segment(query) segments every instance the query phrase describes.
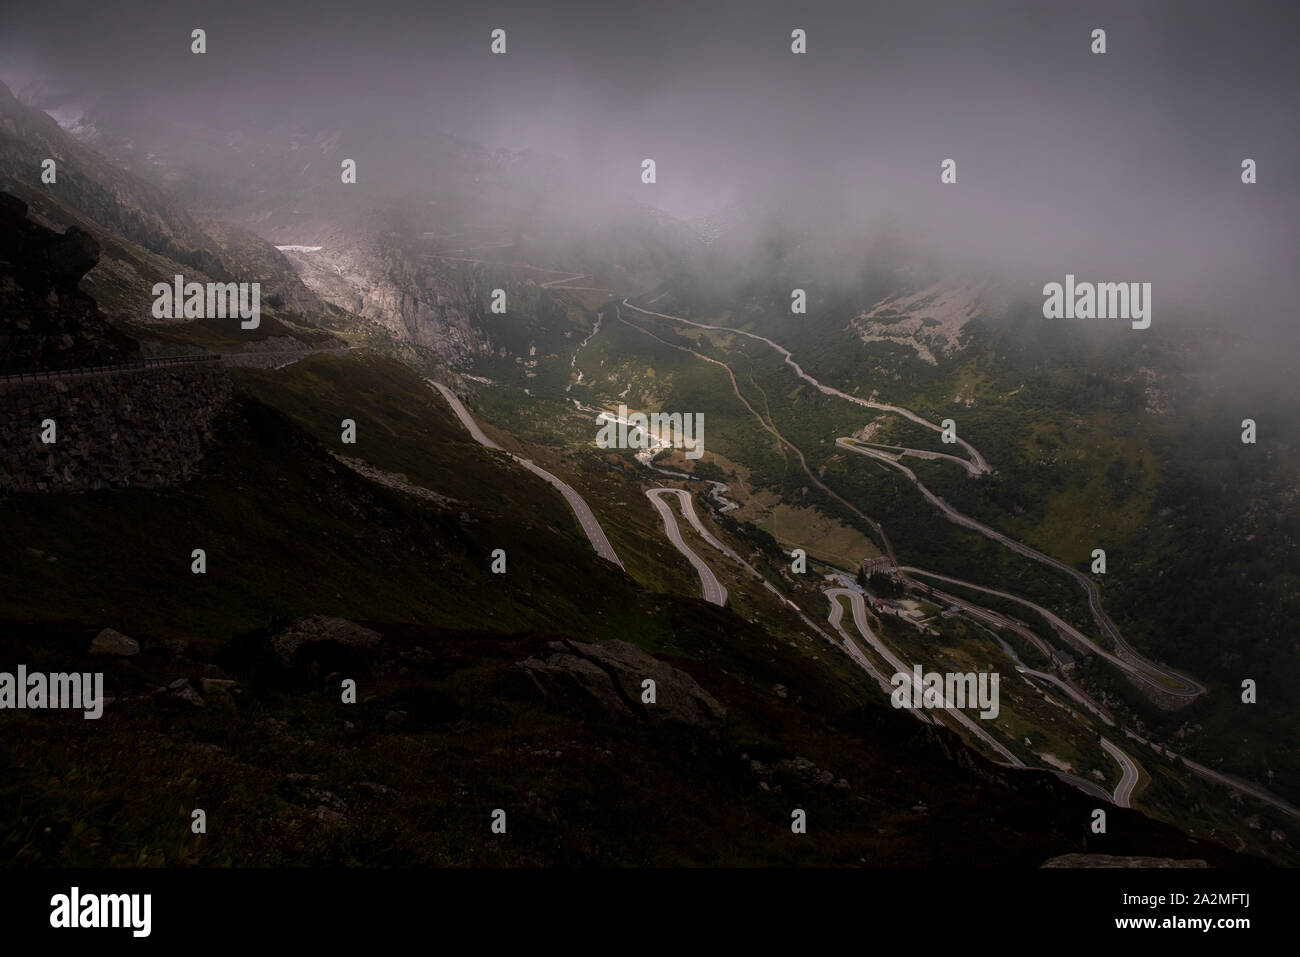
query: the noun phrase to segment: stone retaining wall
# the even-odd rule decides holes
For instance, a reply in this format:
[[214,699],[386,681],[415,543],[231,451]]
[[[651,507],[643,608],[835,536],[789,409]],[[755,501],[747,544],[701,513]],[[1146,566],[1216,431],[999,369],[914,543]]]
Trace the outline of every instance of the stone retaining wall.
[[[200,460],[214,420],[231,396],[232,386],[228,372],[215,363],[115,372],[61,379],[0,383],[0,490],[7,492],[81,491],[135,486],[160,487],[188,478]],[[43,420],[54,419],[57,439],[52,445],[41,442]]]

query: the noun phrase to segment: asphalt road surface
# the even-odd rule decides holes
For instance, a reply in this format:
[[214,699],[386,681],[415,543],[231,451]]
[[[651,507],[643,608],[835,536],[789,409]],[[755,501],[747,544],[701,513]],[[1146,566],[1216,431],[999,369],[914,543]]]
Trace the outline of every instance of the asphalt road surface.
[[1112,800],[1118,806],[1124,808],[1130,807],[1130,801],[1133,790],[1138,780],[1138,769],[1134,761],[1125,753],[1105,738],[1100,738],[1100,746],[1117,761],[1121,768],[1121,779],[1115,789]]
[[[667,488],[649,489],[646,494],[661,516],[665,527],[665,532],[670,541],[692,564],[700,578],[705,600],[721,607],[726,604],[727,591],[717,578],[713,571],[683,540],[676,520],[669,506],[661,497],[665,494],[676,494],[682,490]],[[700,531],[700,527],[690,506],[689,493],[682,493],[686,497],[680,501],[684,511],[689,510],[688,518]]]
[[[1204,685],[1146,659],[1125,642],[1101,607],[1099,591],[1093,580],[1071,566],[1027,546],[959,512],[921,483],[915,474],[895,458],[857,444],[843,437],[835,441],[837,446],[889,464],[905,474],[928,501],[937,507],[949,521],[977,532],[1026,557],[1068,574],[1084,587],[1088,596],[1090,609],[1098,626],[1116,641],[1116,650],[1125,652],[1139,663],[1135,666],[1125,666],[1127,670],[1146,681],[1158,690],[1180,697],[1196,697],[1204,691]],[[1092,642],[1087,642],[1100,654],[1104,654],[1117,664],[1120,659],[1103,651]]]
[[[902,673],[910,681],[912,666],[903,662],[874,635],[867,620],[865,602],[861,593],[845,588],[831,588],[824,591],[832,605],[833,625],[840,619],[834,614],[840,597],[849,597],[852,608],[854,622],[863,638],[894,670],[896,674]],[[961,725],[1004,758],[1011,766],[1021,768],[1026,767],[1023,762],[966,715],[962,710],[951,706],[946,700],[944,709]]]
[[[921,492],[953,522],[975,530],[1025,556],[1052,566],[1072,576],[1085,588],[1093,616],[1099,627],[1113,639],[1117,650],[1140,662],[1140,669],[1168,680],[1173,686],[1155,681],[1148,674],[1143,677],[1164,692],[1179,696],[1195,697],[1205,691],[1204,685],[1146,659],[1127,643],[1102,608],[1099,591],[1095,583],[1076,569],[1020,543],[957,512],[922,485],[913,473],[891,456],[869,449],[856,446],[846,439],[838,439],[836,445],[888,462],[908,475]],[[768,338],[743,330],[695,321],[638,307],[623,299],[623,305],[637,312],[700,328],[716,330],[744,336],[764,343],[779,353],[797,375],[823,392],[868,408],[892,412],[935,431],[942,431],[941,427],[904,408],[863,399],[825,385],[802,369],[788,350]],[[978,450],[966,440],[957,437],[957,442],[969,455],[975,474],[992,472],[991,468]],[[931,457],[939,453],[931,453],[921,457]]]
[[581,527],[598,555],[623,569],[624,567],[592,511],[580,494],[564,481],[525,458],[508,452],[486,436],[460,400],[448,387],[432,380],[426,380],[441,393],[472,437],[480,444],[491,449],[505,452],[516,462],[557,488],[571,507]]
[[[783,356],[785,363],[791,367],[799,377],[813,385],[822,392],[868,408],[895,413],[934,431],[943,432],[941,427],[905,408],[872,401],[848,394],[824,384],[803,370],[788,350],[766,337],[735,328],[701,323],[675,316],[651,311],[633,305],[625,298],[622,305],[641,313],[683,323],[700,328],[711,329],[741,335],[765,343]],[[967,451],[979,472],[990,473],[992,469],[977,449],[961,438],[954,436],[956,443]]]

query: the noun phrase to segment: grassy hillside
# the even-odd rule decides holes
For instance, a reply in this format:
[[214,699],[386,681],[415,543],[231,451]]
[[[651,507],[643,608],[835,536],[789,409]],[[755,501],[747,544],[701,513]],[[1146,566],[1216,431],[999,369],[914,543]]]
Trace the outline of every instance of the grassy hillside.
[[[1121,840],[1087,837],[1087,799],[1042,776],[1008,779],[967,755],[978,775],[949,761],[961,746],[880,705],[837,653],[777,640],[746,619],[691,599],[651,593],[593,558],[562,501],[550,490],[472,443],[419,378],[386,359],[365,356],[317,357],[278,373],[246,371],[197,479],[170,489],[16,498],[3,502],[5,548],[21,558],[2,571],[3,660],[42,669],[86,668],[88,638],[108,624],[142,641],[137,658],[96,660],[114,700],[98,723],[67,713],[8,712],[0,790],[0,860],[16,864],[790,864],[934,864],[954,854],[983,863],[1034,863],[1059,852],[1123,845],[1125,851],[1230,858],[1133,814]],[[509,666],[555,636],[627,639],[671,658],[725,704],[729,714],[715,736],[591,720],[521,688]],[[241,652],[289,617],[307,613],[344,615],[376,628],[384,638],[381,660],[363,673],[359,704],[341,705],[336,680],[288,686],[261,678]],[[344,450],[441,496],[433,501],[377,485],[335,460],[337,421],[346,414],[357,420],[360,443]],[[209,692],[202,708],[154,692],[174,680],[202,674],[237,682],[234,693]],[[790,807],[805,807],[814,823],[806,840],[789,833]],[[492,840],[487,823],[493,807],[509,808],[509,836]],[[486,552],[500,545],[510,554],[508,575],[491,576]],[[208,574],[189,573],[192,547],[208,549]],[[190,810],[208,813],[208,835],[190,833]],[[908,782],[904,788],[879,790],[884,779]]]

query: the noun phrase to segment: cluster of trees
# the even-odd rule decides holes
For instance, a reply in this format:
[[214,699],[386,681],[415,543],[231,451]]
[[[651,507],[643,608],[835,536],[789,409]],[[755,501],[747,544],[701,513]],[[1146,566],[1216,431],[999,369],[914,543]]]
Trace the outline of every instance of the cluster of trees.
[[905,592],[903,584],[887,573],[879,572],[874,572],[868,576],[863,570],[859,569],[857,580],[859,584],[868,589],[877,595],[894,599],[901,597]]

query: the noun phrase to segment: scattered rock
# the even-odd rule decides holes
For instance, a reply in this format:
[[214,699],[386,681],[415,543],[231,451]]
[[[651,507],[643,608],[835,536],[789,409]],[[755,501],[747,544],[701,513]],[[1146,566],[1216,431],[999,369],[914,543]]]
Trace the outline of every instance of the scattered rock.
[[206,678],[200,679],[200,687],[204,695],[228,695],[237,687],[237,682],[233,680],[228,679]]
[[248,674],[254,685],[282,689],[320,688],[326,676],[360,679],[391,668],[394,659],[379,633],[346,619],[314,615],[294,620],[273,633],[251,632],[235,637],[216,653],[215,660],[227,672]]
[[[514,665],[543,696],[570,704],[593,708],[603,713],[645,720],[654,725],[672,724],[711,729],[725,716],[725,709],[688,674],[626,642],[615,640],[592,643],[564,640],[549,643],[543,651]],[[656,703],[642,704],[642,682],[648,678],[655,682]]]
[[336,810],[325,805],[319,805],[311,811],[311,816],[315,819],[324,823],[337,826],[346,823],[346,815],[342,812]]
[[373,648],[382,640],[379,634],[346,619],[323,616],[309,616],[297,620],[271,639],[271,645],[286,667],[293,667],[305,647],[310,652],[313,646],[325,644],[353,648]]
[[821,769],[811,761],[801,756],[794,758],[781,761],[772,766],[772,772],[786,779],[796,779],[804,783],[824,787],[836,787],[836,777],[831,772]]
[[314,787],[305,788],[305,794],[308,798],[317,802],[316,806],[311,813],[313,817],[325,823],[337,825],[345,823],[349,808],[347,804],[333,792]]
[[174,681],[166,687],[158,689],[158,693],[175,700],[184,701],[197,707],[203,707],[205,703],[203,699],[196,691],[188,679],[181,678]]
[[1047,868],[1208,868],[1209,864],[1205,860],[1195,859],[1180,859],[1134,856],[1116,856],[1101,854],[1072,853],[1051,858],[1040,866]]
[[90,646],[90,653],[124,656],[133,656],[138,654],[140,649],[138,642],[110,628],[105,628],[94,638]]

